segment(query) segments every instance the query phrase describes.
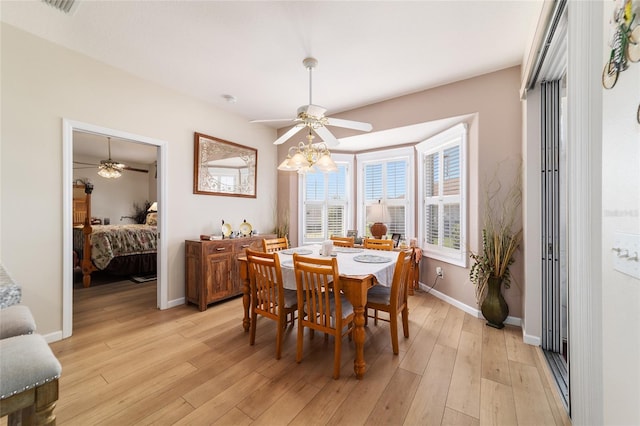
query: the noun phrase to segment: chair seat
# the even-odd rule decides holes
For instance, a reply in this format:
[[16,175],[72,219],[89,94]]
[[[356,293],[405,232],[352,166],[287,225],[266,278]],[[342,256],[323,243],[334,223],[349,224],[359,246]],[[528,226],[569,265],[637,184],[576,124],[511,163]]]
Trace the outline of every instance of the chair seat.
[[284,289],[284,294],[285,308],[292,308],[296,307],[298,302],[297,297],[297,292],[296,290]]
[[[284,289],[284,309],[288,309],[297,307],[297,291],[288,289]],[[275,299],[276,301],[277,299],[277,292],[276,290]]]
[[369,289],[367,295],[367,303],[377,304],[382,305],[390,305],[391,289],[392,288],[380,285],[376,285]]
[[61,371],[61,366],[49,347],[46,341],[42,336],[34,334],[11,337],[0,340],[0,374],[3,378],[0,382],[0,398],[3,399],[59,378]]
[[[353,314],[354,310],[351,302],[347,299],[345,295],[341,293],[340,296],[342,307],[342,318],[346,318]],[[335,295],[332,291],[329,297],[330,303],[330,313],[332,318],[334,318],[336,309],[335,308]]]

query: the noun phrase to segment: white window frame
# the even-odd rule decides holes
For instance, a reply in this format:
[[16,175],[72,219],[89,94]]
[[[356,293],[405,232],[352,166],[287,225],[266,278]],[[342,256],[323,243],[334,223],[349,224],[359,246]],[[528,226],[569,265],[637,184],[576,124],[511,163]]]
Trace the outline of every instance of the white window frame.
[[[420,208],[418,210],[418,232],[419,244],[423,249],[425,256],[466,268],[468,259],[467,250],[468,210],[467,212],[468,195],[467,191],[468,183],[468,125],[463,122],[419,143],[415,147],[418,157],[418,196]],[[427,201],[425,197],[425,172],[424,161],[426,156],[439,152],[456,145],[460,145],[460,249],[457,250],[441,246],[443,239],[439,238],[439,246],[426,243],[426,228],[425,224],[426,216],[425,212]],[[443,225],[443,209],[439,207],[439,228],[441,233]],[[441,195],[438,205],[441,206],[445,204],[445,197]],[[439,184],[443,184],[442,178]]]
[[408,167],[406,178],[407,178],[406,197],[405,201],[399,200],[382,200],[389,205],[405,205],[405,229],[406,235],[402,236],[408,240],[414,236],[415,229],[414,198],[415,197],[414,186],[415,177],[414,172],[414,160],[415,156],[413,147],[404,147],[367,153],[357,154],[356,159],[358,169],[357,180],[358,194],[357,192],[358,213],[357,222],[359,235],[366,235],[366,206],[364,182],[364,170],[366,165],[392,162],[399,160],[406,160]]
[[[353,186],[354,154],[346,154],[332,153],[331,156],[336,164],[347,164],[347,171],[345,179],[346,202],[336,202],[330,203],[326,198],[326,191],[324,201],[313,202],[313,204],[322,204],[325,209],[330,205],[340,204],[345,206],[346,229],[352,229],[354,212],[353,213],[354,204],[350,201],[354,199]],[[306,239],[304,230],[306,226],[305,203],[305,175],[299,175],[298,188],[299,209],[301,218],[299,221],[298,234],[300,237],[301,244],[312,244],[317,243],[329,238],[331,236],[325,235],[321,240],[313,239]],[[325,225],[324,230],[325,234],[329,232]],[[323,172],[314,172],[318,174]]]

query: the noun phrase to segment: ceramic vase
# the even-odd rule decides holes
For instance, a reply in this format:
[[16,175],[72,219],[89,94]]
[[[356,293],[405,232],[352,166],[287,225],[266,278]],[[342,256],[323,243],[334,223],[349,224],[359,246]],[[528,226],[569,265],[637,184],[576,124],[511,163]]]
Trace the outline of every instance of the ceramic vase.
[[502,294],[501,288],[502,286],[502,278],[498,277],[490,277],[488,280],[488,285],[487,294],[481,305],[481,312],[487,321],[487,325],[496,328],[500,329],[504,327],[503,321],[508,317],[509,310],[508,306]]

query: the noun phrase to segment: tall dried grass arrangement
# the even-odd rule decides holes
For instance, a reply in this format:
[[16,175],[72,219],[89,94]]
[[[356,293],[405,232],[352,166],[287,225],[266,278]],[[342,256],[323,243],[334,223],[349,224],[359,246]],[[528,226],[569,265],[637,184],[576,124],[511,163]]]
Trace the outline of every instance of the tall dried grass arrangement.
[[281,238],[287,236],[288,238],[289,230],[289,211],[282,211],[278,214],[277,214],[275,222],[276,222],[275,233],[278,238]]
[[474,262],[470,271],[470,281],[476,286],[475,290],[476,300],[480,306],[486,294],[489,277],[496,277],[501,278],[505,288],[510,288],[511,278],[509,267],[514,263],[514,255],[519,246],[522,239],[522,228],[516,229],[522,199],[521,180],[520,170],[514,182],[508,190],[504,200],[500,199],[502,185],[494,175],[486,191],[485,209],[483,217],[482,244],[482,250],[477,253],[471,252],[470,256]]

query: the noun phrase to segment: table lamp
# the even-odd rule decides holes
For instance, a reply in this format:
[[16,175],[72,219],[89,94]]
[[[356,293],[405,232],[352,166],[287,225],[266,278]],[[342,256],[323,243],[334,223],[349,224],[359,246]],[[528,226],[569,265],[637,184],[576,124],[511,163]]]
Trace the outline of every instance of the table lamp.
[[387,207],[379,200],[377,204],[374,204],[369,207],[368,216],[368,222],[374,222],[370,227],[371,234],[374,238],[381,239],[383,235],[387,234],[387,227],[385,224],[389,218],[389,213]]

